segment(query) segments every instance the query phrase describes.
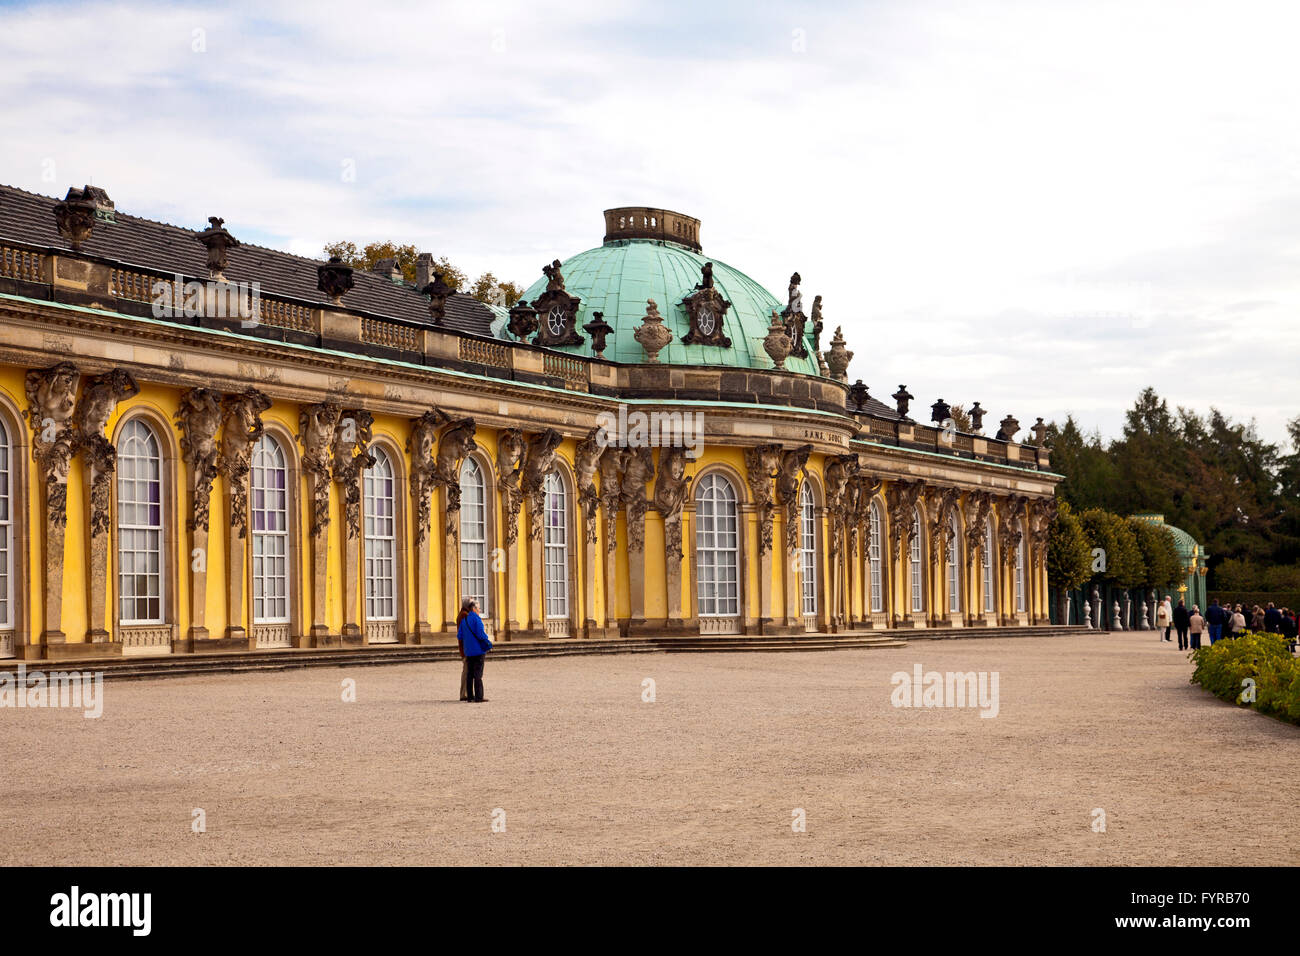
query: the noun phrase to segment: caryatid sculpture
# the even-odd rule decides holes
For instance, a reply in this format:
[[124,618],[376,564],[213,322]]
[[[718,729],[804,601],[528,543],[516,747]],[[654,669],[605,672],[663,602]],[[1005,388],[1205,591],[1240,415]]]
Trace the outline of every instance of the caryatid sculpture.
[[463,460],[475,447],[476,424],[473,418],[448,419],[446,426],[440,434],[432,482],[445,490],[445,533],[449,539],[458,539],[461,492],[460,483],[460,470]]
[[225,476],[230,497],[232,526],[240,538],[246,537],[248,526],[248,492],[246,480],[250,472],[253,448],[264,434],[264,425],[261,416],[272,404],[268,396],[254,388],[248,388],[241,392],[227,395],[221,400],[224,424],[219,465],[220,472]]
[[778,444],[767,444],[745,450],[746,476],[759,518],[759,542],[760,554],[769,553],[772,548],[773,526],[773,514],[772,479],[780,469],[783,448]]
[[680,561],[684,553],[681,526],[682,508],[689,491],[690,481],[685,478],[686,464],[685,449],[678,447],[661,448],[653,502],[655,509],[663,516],[666,551],[671,558]]
[[360,532],[361,479],[364,470],[375,465],[377,458],[369,451],[372,438],[373,414],[365,410],[350,410],[342,413],[336,430],[333,447],[333,478],[340,486],[343,497],[344,514],[348,539],[356,538]]
[[313,477],[313,516],[311,526],[311,537],[319,537],[329,524],[329,481],[331,477],[332,447],[335,433],[342,410],[336,403],[326,402],[305,407],[300,412],[298,438],[303,447],[302,467]]
[[601,428],[595,428],[576,446],[575,459],[575,478],[578,496],[578,502],[584,520],[585,532],[587,540],[594,543],[598,538],[596,518],[599,497],[596,485],[596,475],[607,446],[603,440]]
[[645,445],[625,451],[622,461],[623,469],[621,479],[622,503],[626,513],[629,552],[642,552],[644,547],[644,516],[648,508],[646,489],[654,471],[651,449]]
[[138,394],[139,387],[129,373],[120,368],[91,378],[86,385],[77,408],[77,444],[90,469],[90,521],[92,537],[107,533],[111,525],[111,477],[115,469],[116,451],[104,432],[108,420],[119,401]]
[[187,521],[187,529],[207,531],[209,527],[211,485],[218,472],[219,445],[216,437],[224,415],[221,393],[202,387],[191,389],[181,397],[175,417],[182,432],[180,443],[184,462],[190,468],[192,479],[191,514]]
[[848,516],[850,496],[856,498],[855,483],[851,480],[856,476],[859,466],[857,455],[842,455],[829,458],[825,471],[826,495],[826,505],[830,520],[830,556],[838,556],[842,538],[842,527]]
[[606,449],[599,462],[600,480],[600,502],[604,514],[606,552],[613,553],[616,549],[617,515],[622,502],[621,479],[624,457],[628,454],[627,450],[611,446]]
[[416,527],[416,545],[423,544],[427,538],[430,526],[430,498],[434,482],[433,477],[436,465],[435,456],[437,441],[437,430],[444,417],[433,408],[412,421],[406,449],[411,458],[411,492],[415,505]]
[[806,476],[806,464],[813,447],[810,443],[791,450],[783,451],[776,479],[777,499],[783,509],[787,554],[792,555],[798,551],[799,545],[800,515],[800,496],[801,474]]
[[529,503],[529,538],[534,541],[541,540],[544,497],[545,478],[552,468],[557,456],[557,450],[564,437],[556,430],[548,427],[545,431],[528,435],[521,479],[521,490]]
[[76,452],[77,434],[73,417],[80,374],[76,366],[67,361],[46,369],[28,371],[26,378],[26,390],[29,407],[27,413],[33,433],[33,459],[39,466],[45,482],[47,494],[47,518],[51,527],[62,528],[66,525],[66,486],[71,457]]
[[521,429],[509,429],[499,433],[497,457],[497,486],[503,497],[503,506],[506,516],[505,539],[507,547],[515,545],[518,535],[518,516],[522,503],[520,484],[527,442]]

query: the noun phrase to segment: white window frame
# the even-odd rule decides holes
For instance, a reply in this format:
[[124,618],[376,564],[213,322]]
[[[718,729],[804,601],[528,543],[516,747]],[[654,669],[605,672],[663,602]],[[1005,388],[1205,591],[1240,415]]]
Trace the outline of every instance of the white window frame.
[[870,503],[871,513],[871,531],[869,545],[871,612],[881,612],[885,611],[883,596],[883,567],[882,563],[883,539],[883,515],[878,501],[874,500]]
[[947,546],[947,558],[946,563],[947,569],[950,613],[960,613],[961,609],[959,554],[960,529],[956,513],[950,514],[951,538]]
[[461,504],[459,524],[460,550],[461,598],[475,600],[483,617],[490,615],[490,587],[488,536],[487,488],[486,477],[482,468],[474,458],[468,456],[462,464],[459,477],[461,492]]
[[14,605],[15,597],[13,536],[13,476],[11,471],[12,453],[8,429],[4,422],[0,420],[0,579],[0,630],[14,630],[16,617]]
[[547,620],[570,619],[569,589],[569,498],[565,484],[558,472],[553,471],[547,474],[544,484],[544,531],[543,554],[545,592],[544,597],[544,613]]
[[817,516],[815,500],[809,483],[805,481],[802,485],[800,495],[801,588],[801,598],[802,614],[806,616],[814,615],[818,612],[817,599]]
[[[165,624],[166,598],[165,481],[161,442],[152,427],[138,416],[124,423],[118,437],[115,468],[117,475],[117,536],[118,616],[121,626]],[[139,610],[141,601],[147,603],[155,599],[157,603],[157,615],[125,614],[128,601],[135,612]],[[140,507],[157,507],[157,522],[126,521],[137,516]],[[139,496],[141,485],[146,489],[152,484],[157,488],[157,502],[150,502],[147,489],[143,498]],[[157,566],[141,572],[135,566],[142,559]],[[143,580],[146,592],[142,597],[137,592],[137,586]],[[131,595],[126,594],[128,576],[132,580]],[[131,486],[130,497],[124,496],[124,487]],[[136,445],[144,444],[144,453],[136,452]],[[148,470],[142,475],[140,471],[142,464]],[[136,544],[142,537],[144,546]]]
[[1017,613],[1026,611],[1025,592],[1025,577],[1024,573],[1025,543],[1023,531],[1023,522],[1018,521],[1017,526],[1021,532],[1015,553],[1014,579],[1015,583],[1015,603]]
[[392,622],[397,620],[397,569],[396,468],[389,454],[383,448],[375,446],[372,452],[376,464],[363,472],[364,564],[366,621]]
[[924,609],[924,594],[923,557],[921,535],[921,525],[919,511],[914,508],[909,554],[911,599],[910,604],[912,613],[922,613]]
[[697,484],[696,501],[696,540],[697,602],[700,617],[732,618],[740,616],[740,541],[739,504],[735,488],[726,477],[715,472],[708,474]]
[[[250,568],[252,585],[250,592],[254,624],[286,624],[291,622],[292,583],[290,544],[290,509],[293,505],[291,479],[287,453],[279,440],[272,435],[263,434],[256,444],[251,458],[249,520],[252,538]],[[277,518],[276,527],[257,530],[258,515]],[[282,489],[266,484],[265,477],[282,472],[284,479]],[[283,595],[267,593],[267,585],[283,581]],[[277,606],[283,602],[283,614],[267,614],[267,605],[272,602]],[[282,562],[283,573],[267,572],[268,562]],[[281,506],[267,506],[267,497],[283,495]],[[268,546],[277,549],[273,552],[267,550]]]
[[986,520],[985,531],[985,558],[983,562],[983,606],[986,613],[996,612],[995,591],[994,561],[997,554],[993,523],[991,517]]

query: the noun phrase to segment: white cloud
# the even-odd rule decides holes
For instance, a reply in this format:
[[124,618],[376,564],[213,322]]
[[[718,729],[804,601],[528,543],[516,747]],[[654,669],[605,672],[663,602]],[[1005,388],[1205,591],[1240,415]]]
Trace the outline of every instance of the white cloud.
[[[1284,421],[1300,411],[1300,216],[1300,67],[1292,49],[1300,12],[1286,2],[896,3],[868,4],[606,4],[272,5],[59,4],[5,10],[0,42],[1,180],[51,194],[94,179],[127,211],[195,226],[217,213],[235,234],[312,255],[330,238],[396,238],[450,256],[466,268],[531,283],[543,262],[599,243],[603,207],[647,202],[701,217],[704,248],[781,293],[795,268],[857,353],[851,370],[883,397],[904,381],[922,404],[980,400],[993,416],[1060,417],[1070,410],[1113,435],[1139,389],[1150,383],[1174,403],[1257,418],[1266,437],[1281,441]],[[356,182],[341,181],[344,160],[355,163]],[[793,30],[803,30],[806,52],[792,50]],[[45,160],[58,171],[54,183],[40,179]],[[207,50],[192,51],[198,29]]]

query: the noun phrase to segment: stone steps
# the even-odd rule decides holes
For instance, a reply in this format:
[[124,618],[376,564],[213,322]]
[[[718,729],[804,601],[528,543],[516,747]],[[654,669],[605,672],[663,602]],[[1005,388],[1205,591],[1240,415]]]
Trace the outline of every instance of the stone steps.
[[[909,640],[1009,637],[1070,637],[1105,633],[1078,626],[1037,626],[1033,627],[871,630],[860,630],[829,634],[814,632],[792,635],[720,635],[676,637],[648,637],[612,640],[573,640],[498,642],[491,653],[493,660],[520,659],[599,654],[658,653],[739,653],[770,652],[783,653],[905,647]],[[27,670],[102,671],[106,679],[135,679],[293,670],[308,667],[345,667],[447,662],[458,660],[458,650],[450,642],[442,645],[390,645],[343,649],[292,649],[151,657],[126,657],[26,662]]]

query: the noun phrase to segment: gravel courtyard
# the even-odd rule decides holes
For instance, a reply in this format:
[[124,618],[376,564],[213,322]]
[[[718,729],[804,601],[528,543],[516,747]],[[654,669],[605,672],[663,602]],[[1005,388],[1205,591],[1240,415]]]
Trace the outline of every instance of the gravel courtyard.
[[[487,662],[487,704],[455,701],[459,665],[406,665],[106,683],[103,717],[87,720],[76,710],[3,709],[0,861],[14,864],[1050,864],[1300,864],[1296,819],[1300,790],[1300,729],[1216,700],[1187,681],[1192,668],[1181,653],[1148,632],[1095,637],[915,641],[905,648],[797,654],[626,655]],[[998,671],[1000,713],[990,720],[974,709],[909,709],[892,707],[890,676],[920,663],[926,671]],[[195,809],[205,812],[206,833],[191,831]],[[643,703],[643,679],[653,678],[656,700]],[[796,807],[806,815],[806,833],[791,828]],[[356,702],[342,700],[347,678],[355,679]],[[1105,812],[1105,832],[1093,831],[1094,808]]]

